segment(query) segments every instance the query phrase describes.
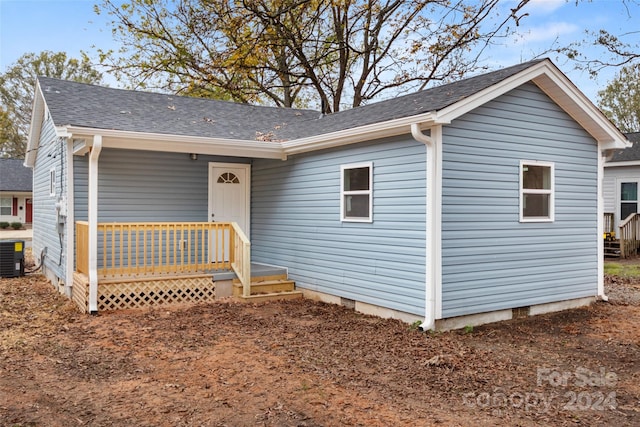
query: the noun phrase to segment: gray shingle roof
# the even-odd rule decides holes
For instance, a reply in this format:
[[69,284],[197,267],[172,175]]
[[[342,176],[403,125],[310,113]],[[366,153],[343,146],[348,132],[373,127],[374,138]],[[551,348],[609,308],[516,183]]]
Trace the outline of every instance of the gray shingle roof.
[[24,160],[18,159],[6,159],[0,158],[0,191],[28,192],[32,192],[32,169],[24,166]]
[[284,139],[290,139],[299,138],[348,129],[356,127],[420,114],[443,109],[463,99],[475,94],[544,60],[540,59],[472,77],[456,82],[424,90],[411,94],[343,111],[300,123],[295,123],[283,128],[279,135]]
[[633,133],[626,133],[625,135],[630,142],[632,142],[632,146],[623,150],[617,151],[612,157],[612,158],[608,163],[615,162],[636,161],[640,160],[640,132]]
[[68,125],[92,128],[177,135],[252,140],[256,139],[256,132],[266,132],[287,123],[313,117],[318,117],[319,113],[309,110],[299,110],[259,106],[206,99],[110,88],[43,77],[38,77],[48,109],[56,126]]
[[545,60],[539,59],[411,94],[323,116],[317,111],[256,106],[229,102],[109,88],[43,77],[39,79],[47,105],[56,126],[69,125],[102,129],[236,139],[255,140],[258,133],[271,134],[274,139],[288,140],[328,133],[442,109]]

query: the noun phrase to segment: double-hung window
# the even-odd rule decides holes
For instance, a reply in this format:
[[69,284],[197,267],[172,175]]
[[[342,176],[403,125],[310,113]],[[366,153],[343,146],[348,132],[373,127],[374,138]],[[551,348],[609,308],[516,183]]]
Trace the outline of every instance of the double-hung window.
[[549,162],[527,161],[520,161],[520,222],[550,222],[554,221],[554,164]]
[[372,188],[373,164],[370,162],[357,164],[341,165],[341,221],[348,222],[372,222]]
[[12,204],[13,200],[12,197],[0,197],[0,215],[3,215],[8,216],[13,214]]
[[620,182],[620,221],[624,221],[630,214],[638,212],[638,181],[632,182]]

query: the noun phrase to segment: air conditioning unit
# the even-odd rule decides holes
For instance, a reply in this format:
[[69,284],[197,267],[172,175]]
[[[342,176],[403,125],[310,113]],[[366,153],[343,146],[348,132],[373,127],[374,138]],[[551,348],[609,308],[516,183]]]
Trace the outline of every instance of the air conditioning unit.
[[19,277],[24,276],[24,241],[20,240],[5,240],[0,242],[0,277],[6,278]]

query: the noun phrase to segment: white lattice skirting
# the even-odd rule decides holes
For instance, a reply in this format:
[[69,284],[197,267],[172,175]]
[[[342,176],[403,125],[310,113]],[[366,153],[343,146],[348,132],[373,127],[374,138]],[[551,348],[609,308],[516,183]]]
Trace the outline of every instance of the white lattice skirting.
[[[135,279],[121,282],[111,281],[107,283],[100,283],[98,287],[98,311],[105,311],[123,309],[148,307],[149,306],[194,303],[215,300],[215,285],[210,274],[189,276]],[[85,275],[75,274],[72,298],[83,312],[88,312],[88,281]]]

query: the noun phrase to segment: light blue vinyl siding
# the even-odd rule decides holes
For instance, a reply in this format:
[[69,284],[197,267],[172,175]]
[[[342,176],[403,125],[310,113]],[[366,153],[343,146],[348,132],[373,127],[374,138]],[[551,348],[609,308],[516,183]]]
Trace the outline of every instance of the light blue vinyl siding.
[[[66,195],[66,166],[64,140],[56,137],[54,128],[51,118],[43,121],[38,149],[34,166],[33,186],[33,253],[37,258],[46,248],[46,256],[44,260],[44,267],[58,277],[65,279],[65,257],[64,252],[65,240],[58,234],[56,203],[61,196]],[[54,166],[56,170],[56,180],[55,184],[56,196],[50,196],[50,171]]]
[[[424,146],[408,137],[404,137],[293,156],[286,161],[274,160],[254,160],[252,171],[252,261],[289,267],[289,274],[299,287],[416,314],[424,314],[425,278],[425,171],[426,163]],[[340,222],[340,165],[373,161],[373,223]]]
[[[209,162],[236,163],[249,163],[247,159],[199,155],[197,160],[191,160],[188,154],[180,153],[168,153],[132,150],[103,149],[98,161],[99,179],[98,192],[99,214],[98,222],[184,222],[208,220],[208,174]],[[88,162],[88,155],[75,158],[74,180],[76,220],[87,220]]]
[[[597,295],[597,143],[569,116],[533,84],[527,84],[463,116],[444,128],[443,161],[442,243],[443,275],[443,318]],[[551,223],[519,223],[519,165],[520,159],[555,162],[555,221]]]

